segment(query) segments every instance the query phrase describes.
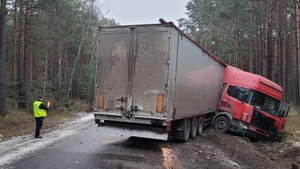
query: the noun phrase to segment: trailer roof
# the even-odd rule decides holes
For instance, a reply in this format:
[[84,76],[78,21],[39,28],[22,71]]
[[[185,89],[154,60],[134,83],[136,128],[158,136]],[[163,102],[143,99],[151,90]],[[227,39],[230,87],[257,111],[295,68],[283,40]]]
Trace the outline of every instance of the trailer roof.
[[181,30],[172,22],[167,22],[163,19],[161,18],[158,20],[162,23],[160,24],[171,24],[172,28],[173,27],[191,41],[205,52],[215,60],[225,67],[229,66],[222,60],[217,56],[213,54],[208,51],[202,46],[194,40],[188,35]]

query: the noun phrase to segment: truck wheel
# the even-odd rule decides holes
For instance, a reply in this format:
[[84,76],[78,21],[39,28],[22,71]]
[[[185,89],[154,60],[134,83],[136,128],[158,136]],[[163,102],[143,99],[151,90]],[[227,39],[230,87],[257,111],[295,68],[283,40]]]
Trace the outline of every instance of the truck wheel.
[[191,125],[190,124],[190,120],[186,119],[185,121],[184,119],[184,126],[183,137],[182,141],[184,142],[188,141],[189,138]]
[[194,139],[196,137],[197,133],[197,118],[194,118],[189,121],[191,121],[190,124],[191,122],[190,136],[188,136],[192,139]]
[[228,118],[227,118],[224,116],[220,116],[216,118],[214,122],[214,128],[218,130],[218,131],[225,132],[228,130],[229,126],[229,122]]
[[202,134],[203,128],[203,117],[199,117],[198,120],[198,125],[197,134],[200,135]]

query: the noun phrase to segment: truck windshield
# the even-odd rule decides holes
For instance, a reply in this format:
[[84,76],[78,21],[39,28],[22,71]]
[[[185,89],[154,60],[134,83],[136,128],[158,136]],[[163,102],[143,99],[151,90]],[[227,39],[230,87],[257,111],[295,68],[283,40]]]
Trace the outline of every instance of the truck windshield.
[[283,109],[280,105],[281,102],[280,101],[261,92],[255,91],[247,88],[235,86],[229,86],[227,93],[228,95],[241,101],[247,103],[251,105],[256,109],[264,111],[275,116],[283,116],[282,113],[287,112],[289,111],[285,109],[285,111],[277,111]]
[[280,103],[280,101],[267,95],[257,91],[253,91],[252,96],[250,100],[250,103],[255,109],[262,110],[270,114],[277,116],[278,114],[278,110]]

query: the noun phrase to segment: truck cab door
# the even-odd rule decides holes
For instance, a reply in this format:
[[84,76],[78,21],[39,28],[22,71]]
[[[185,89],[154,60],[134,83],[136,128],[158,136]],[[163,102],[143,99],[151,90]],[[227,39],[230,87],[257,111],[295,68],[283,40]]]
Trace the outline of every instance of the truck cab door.
[[287,117],[289,112],[290,107],[287,103],[281,102],[279,106],[279,108],[277,112],[277,116],[278,116],[280,120],[279,124],[280,123],[278,126],[278,131],[284,130],[283,129],[287,121]]
[[278,110],[278,116],[281,117],[286,118],[288,115],[290,107],[289,105],[283,102],[281,102],[281,103]]
[[[247,92],[241,92],[242,88],[235,86],[231,85],[227,85],[225,89],[223,91],[219,106],[219,109],[226,111],[230,113],[234,119],[240,119],[242,118],[242,114],[245,108],[246,103],[249,95]],[[247,108],[246,106],[246,110],[250,109],[249,105]]]

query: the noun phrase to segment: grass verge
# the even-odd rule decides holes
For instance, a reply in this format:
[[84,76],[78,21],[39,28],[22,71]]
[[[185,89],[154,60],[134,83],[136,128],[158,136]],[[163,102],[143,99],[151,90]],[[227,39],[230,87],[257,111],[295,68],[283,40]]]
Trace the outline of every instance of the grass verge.
[[[32,112],[28,112],[21,110],[16,109],[8,108],[8,114],[4,117],[0,117],[0,142],[3,141],[10,139],[13,137],[18,136],[29,134],[34,134],[35,128],[35,119]],[[60,109],[55,111],[50,109],[47,113],[48,115],[45,119],[43,125],[42,130],[45,130],[58,126],[58,125],[77,118],[81,114],[78,112],[82,112],[86,110],[87,106],[85,103],[78,101],[74,101],[72,105],[67,109],[63,108]]]

